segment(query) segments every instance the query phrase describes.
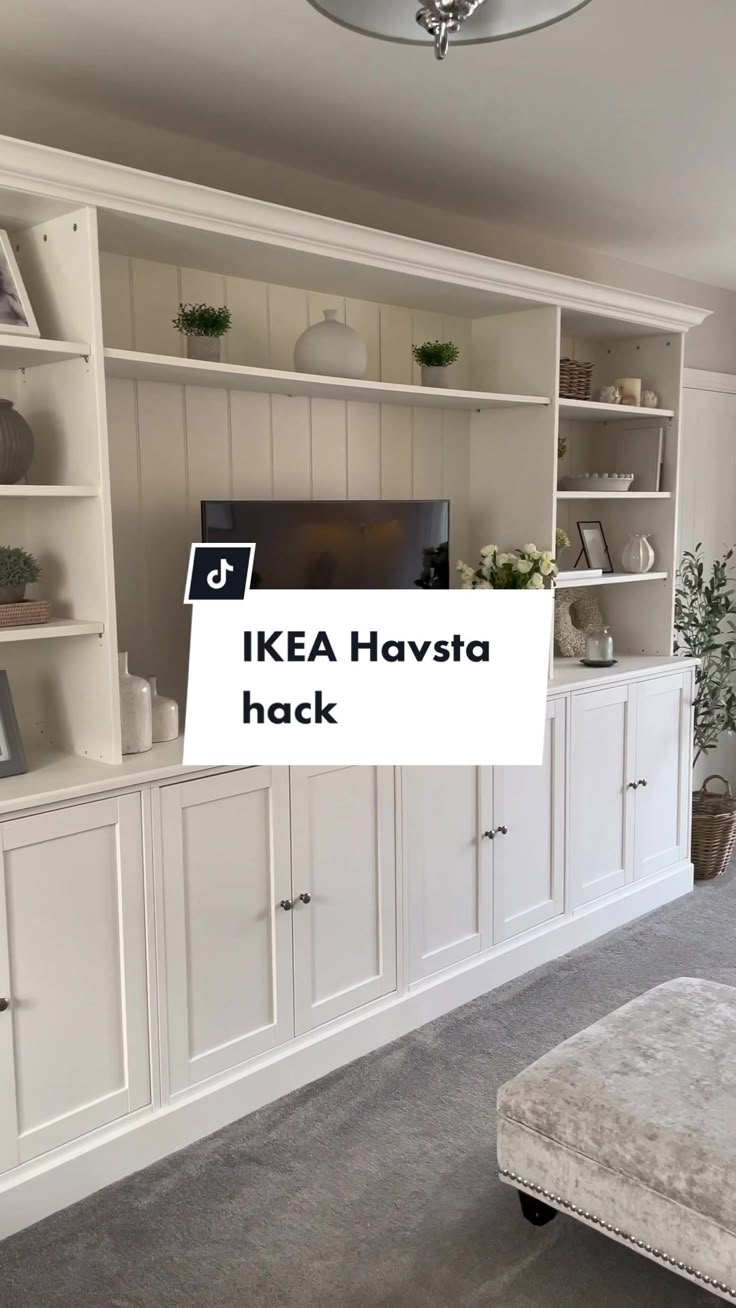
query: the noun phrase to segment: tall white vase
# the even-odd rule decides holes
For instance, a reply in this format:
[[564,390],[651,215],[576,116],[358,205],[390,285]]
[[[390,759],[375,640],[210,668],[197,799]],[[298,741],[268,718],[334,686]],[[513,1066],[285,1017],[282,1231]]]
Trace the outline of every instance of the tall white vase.
[[338,320],[338,310],[324,310],[324,321],[308,328],[297,341],[294,352],[294,363],[296,371],[318,375],[357,378],[364,377],[368,364],[368,354],[367,345],[356,331]]
[[152,749],[152,716],[151,687],[145,679],[128,673],[128,652],[123,652],[118,654],[122,747],[123,755],[135,754]]
[[635,533],[630,538],[622,553],[622,564],[625,571],[631,574],[644,574],[650,571],[655,561],[655,554],[646,534]]
[[151,690],[152,712],[152,735],[154,743],[160,743],[177,739],[179,732],[179,712],[177,702],[172,698],[160,695],[157,686],[157,677],[152,675],[146,678]]

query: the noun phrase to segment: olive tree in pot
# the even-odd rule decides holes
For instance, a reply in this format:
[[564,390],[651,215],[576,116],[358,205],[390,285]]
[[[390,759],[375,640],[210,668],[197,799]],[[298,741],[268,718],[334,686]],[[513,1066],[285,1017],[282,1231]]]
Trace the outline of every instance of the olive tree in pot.
[[26,585],[34,582],[39,578],[41,569],[36,559],[20,547],[0,546],[0,604],[20,603],[25,597]]
[[414,359],[421,369],[422,386],[445,388],[449,387],[449,367],[458,359],[460,352],[459,347],[452,342],[442,342],[438,340],[433,342],[428,341],[418,346],[413,346]]
[[204,304],[180,304],[178,314],[172,321],[175,328],[187,338],[187,358],[203,361],[221,361],[221,340],[230,328],[232,323],[232,312],[225,306],[216,307]]
[[[675,601],[675,654],[701,660],[695,672],[694,727],[694,763],[715,750],[724,735],[736,733],[736,577],[731,570],[736,546],[730,548],[707,569],[700,543],[693,550],[684,553],[678,574]],[[733,798],[729,780],[714,773],[693,796],[693,822],[692,855],[697,878],[706,879],[719,875],[725,868],[736,844],[736,802]],[[719,795],[708,790],[709,782],[721,782],[723,792]]]

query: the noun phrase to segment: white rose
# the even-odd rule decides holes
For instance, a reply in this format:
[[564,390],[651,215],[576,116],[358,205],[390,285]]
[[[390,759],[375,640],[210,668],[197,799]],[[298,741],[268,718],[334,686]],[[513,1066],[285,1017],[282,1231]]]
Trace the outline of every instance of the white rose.
[[497,552],[497,547],[492,544],[486,546],[481,549],[480,554],[481,559],[493,558]]
[[530,579],[528,588],[538,589],[543,588],[544,584],[542,576],[538,573],[535,573]]
[[518,559],[515,564],[515,569],[521,574],[527,574],[531,572],[534,565],[532,561],[524,559]]
[[524,546],[524,553],[534,559],[538,558],[540,553],[535,545],[532,543]]
[[553,571],[554,565],[550,559],[542,558],[539,564],[540,571],[543,576],[549,576]]
[[496,557],[496,562],[499,567],[501,567],[510,563],[514,563],[516,559],[516,555],[511,553],[498,553]]

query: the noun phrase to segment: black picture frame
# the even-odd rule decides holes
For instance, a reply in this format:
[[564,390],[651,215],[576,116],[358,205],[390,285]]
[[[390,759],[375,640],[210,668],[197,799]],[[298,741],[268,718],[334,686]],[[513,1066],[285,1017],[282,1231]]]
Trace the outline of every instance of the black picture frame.
[[0,778],[22,774],[27,772],[26,758],[16,716],[7,672],[0,669]]
[[[604,575],[612,574],[614,570],[601,521],[578,521],[577,525],[581,541],[582,549],[588,568],[593,569],[601,568]],[[600,538],[595,540],[596,535]],[[587,537],[586,532],[590,533]]]

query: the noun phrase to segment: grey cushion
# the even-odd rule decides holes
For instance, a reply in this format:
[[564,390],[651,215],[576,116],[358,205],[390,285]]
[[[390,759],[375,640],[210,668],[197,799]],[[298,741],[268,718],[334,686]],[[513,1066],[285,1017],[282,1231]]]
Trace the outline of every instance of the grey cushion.
[[709,982],[682,978],[652,990],[556,1048],[499,1090],[499,1163],[502,1170],[527,1178],[692,1268],[733,1289],[736,1283],[736,989]]

